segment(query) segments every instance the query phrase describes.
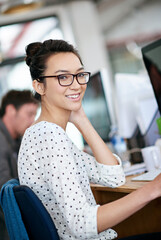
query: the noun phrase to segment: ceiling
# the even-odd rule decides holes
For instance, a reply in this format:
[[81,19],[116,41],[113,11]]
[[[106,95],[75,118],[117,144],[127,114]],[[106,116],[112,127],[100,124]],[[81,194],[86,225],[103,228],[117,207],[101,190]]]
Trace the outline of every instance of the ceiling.
[[97,6],[102,5],[102,3],[108,4],[106,3],[112,2],[112,0],[27,0],[29,1],[23,0],[0,0],[0,13],[3,13],[3,9],[5,9],[7,5],[8,8],[8,5],[16,5],[16,6],[20,4],[22,7],[22,4],[29,4],[34,2],[38,3],[42,2],[44,6],[56,5],[65,4],[71,2],[86,1],[90,1],[94,2]]

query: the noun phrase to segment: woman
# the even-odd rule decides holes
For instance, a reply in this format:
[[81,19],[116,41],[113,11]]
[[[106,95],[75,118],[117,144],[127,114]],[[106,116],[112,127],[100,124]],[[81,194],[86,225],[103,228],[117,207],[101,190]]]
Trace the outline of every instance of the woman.
[[[117,201],[101,206],[97,205],[91,191],[89,182],[97,183],[112,187],[117,187],[125,182],[125,177],[122,168],[120,159],[115,155],[113,155],[94,129],[84,113],[82,106],[82,100],[91,74],[84,69],[80,56],[73,46],[62,40],[48,40],[42,43],[32,43],[27,46],[26,51],[26,62],[30,69],[31,76],[33,80],[33,86],[36,92],[36,96],[41,99],[41,113],[35,124],[28,128],[24,135],[19,154],[18,165],[19,178],[21,184],[25,184],[32,188],[44,204],[51,216],[57,228],[60,239],[114,239],[118,234],[110,228],[123,220],[144,206],[153,199],[161,195],[161,175],[156,179],[142,188]],[[65,133],[66,126],[69,121],[73,123],[80,131],[92,150],[94,157],[87,154],[82,151],[78,150]]]

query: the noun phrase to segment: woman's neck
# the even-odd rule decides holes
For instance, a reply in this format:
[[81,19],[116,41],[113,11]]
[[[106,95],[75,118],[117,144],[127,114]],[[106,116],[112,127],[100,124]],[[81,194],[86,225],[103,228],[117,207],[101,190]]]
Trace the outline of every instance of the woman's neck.
[[58,125],[64,129],[65,130],[69,119],[70,113],[71,112],[63,109],[52,109],[52,110],[48,108],[42,106],[41,108],[41,112],[39,117],[36,121],[35,123],[37,123],[41,121],[46,121],[54,123]]

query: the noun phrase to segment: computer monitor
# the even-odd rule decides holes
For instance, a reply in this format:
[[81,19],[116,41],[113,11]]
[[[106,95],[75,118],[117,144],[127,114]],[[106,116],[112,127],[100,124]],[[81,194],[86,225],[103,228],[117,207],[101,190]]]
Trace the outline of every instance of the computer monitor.
[[156,122],[156,121],[160,116],[160,114],[158,108],[155,112],[155,113],[151,122],[147,130],[143,136],[143,139],[145,146],[150,146],[155,144],[158,138],[159,140],[160,136]]
[[[160,138],[160,136],[158,128],[156,121],[160,117],[161,111],[161,39],[147,45],[142,48],[142,54],[144,63],[148,73],[155,97],[157,105],[158,106],[154,108],[153,106],[153,111],[155,109],[155,113],[151,122],[147,130],[144,135],[144,139],[145,143],[146,146],[153,145],[155,144],[156,140]],[[148,111],[150,111],[150,109],[148,106]]]
[[158,40],[142,48],[142,53],[144,62],[151,81],[158,106],[161,115],[161,39]]
[[153,92],[150,82],[149,77],[145,74],[120,73],[116,73],[118,74],[115,74],[115,87],[116,111],[118,130],[119,135],[123,137],[124,138],[128,139],[132,138],[135,134],[138,126],[138,119],[137,119],[139,111],[137,111],[137,107],[140,106],[140,101],[143,100],[148,99],[155,98]]
[[107,80],[104,73],[105,73],[105,69],[99,71],[92,75],[89,82],[87,86],[86,92],[83,101],[83,107],[87,116],[94,127],[98,133],[105,142],[109,142],[109,134],[111,130],[111,125],[112,123],[110,115],[109,105],[107,97],[108,91],[106,87],[105,86],[105,81],[108,81]]

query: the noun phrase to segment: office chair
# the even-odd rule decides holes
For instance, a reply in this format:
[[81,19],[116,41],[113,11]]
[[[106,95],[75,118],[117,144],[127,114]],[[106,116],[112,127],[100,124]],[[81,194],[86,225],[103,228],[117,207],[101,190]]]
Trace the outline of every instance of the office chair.
[[[14,179],[9,181],[4,185],[3,186],[1,192],[1,202],[2,208],[4,212],[7,229],[11,240],[13,239],[16,240],[23,240],[21,239],[28,240],[26,239],[35,240],[45,240],[43,239],[52,240],[59,240],[59,238],[56,227],[55,227],[54,223],[46,209],[43,205],[39,198],[36,195],[28,186],[16,184],[11,184],[14,180]],[[27,235],[28,236],[24,235],[23,236],[23,239],[18,232],[19,236],[13,232],[15,228],[14,220],[12,219],[11,221],[11,216],[17,220],[17,206],[19,210],[21,217],[21,223],[19,218],[16,225],[20,225],[18,230],[16,231],[20,232],[20,229],[24,224],[25,230],[23,228],[23,234],[26,230]],[[5,191],[5,188],[9,188],[10,187],[12,191],[16,201],[16,206],[15,203],[11,205],[12,205],[12,209],[8,209],[6,208],[10,208],[10,206],[9,207],[5,205],[7,200],[8,200],[8,191]],[[11,212],[12,210],[12,215],[8,217],[8,212]],[[16,210],[15,211],[14,215],[13,217],[14,205]],[[9,194],[9,198],[11,198],[10,192]]]

